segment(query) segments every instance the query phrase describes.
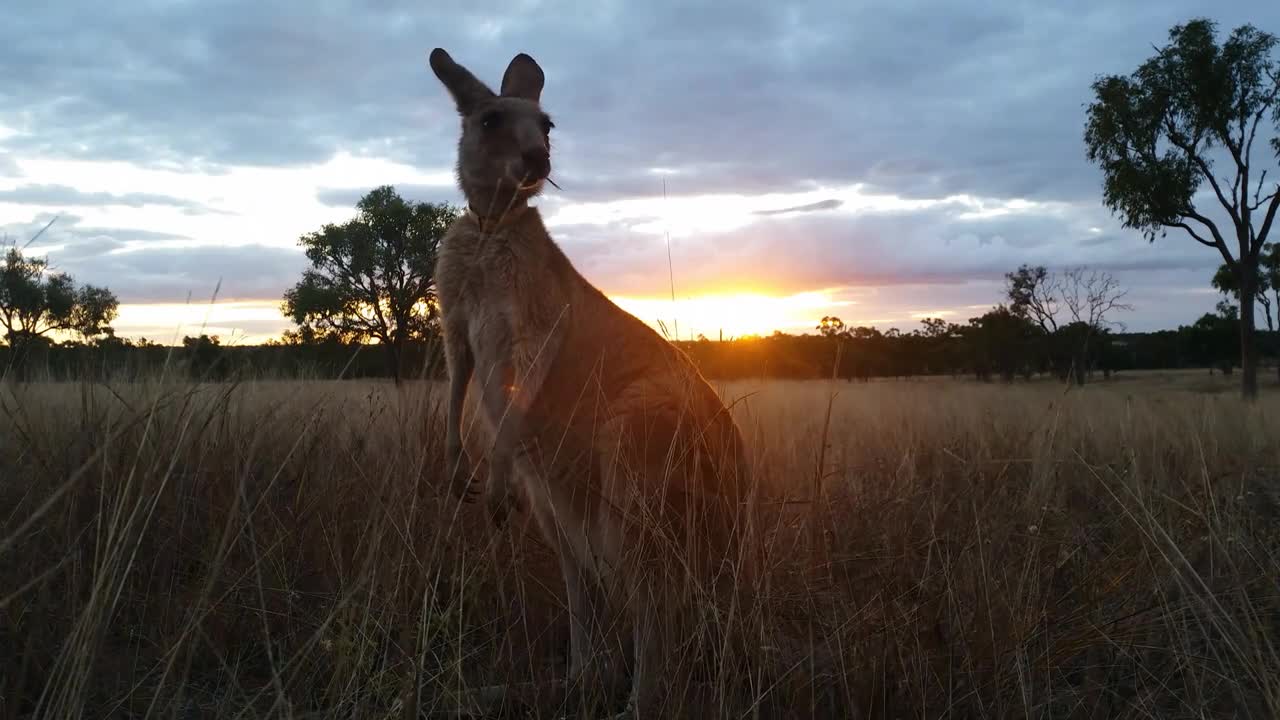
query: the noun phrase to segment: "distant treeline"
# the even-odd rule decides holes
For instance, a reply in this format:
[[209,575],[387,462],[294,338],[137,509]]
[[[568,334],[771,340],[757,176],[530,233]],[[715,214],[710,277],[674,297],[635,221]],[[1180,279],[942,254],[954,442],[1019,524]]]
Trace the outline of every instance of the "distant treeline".
[[[383,378],[390,377],[385,353],[377,346],[328,342],[308,344],[222,345],[217,337],[186,337],[180,347],[117,341],[88,345],[80,344],[38,345],[18,351],[8,346],[0,346],[0,374],[19,380],[129,380],[152,379],[160,376],[211,381],[270,378],[293,379]],[[444,377],[443,353],[439,341],[407,342],[401,353],[405,367],[415,369],[405,377]]]
[[[930,338],[917,334],[878,335],[859,338],[831,338],[815,335],[781,335],[722,342],[708,340],[677,343],[709,378],[736,379],[759,377],[787,379],[832,378],[855,380],[888,377],[903,378],[930,375],[966,375],[981,380],[1012,380],[1050,374],[1064,380],[1074,376],[1078,357],[1067,344],[1053,338],[1035,336],[1009,343],[993,342],[979,334],[957,337]],[[1239,367],[1239,348],[1235,338],[1185,330],[1100,335],[1084,357],[1081,380],[1118,371],[1199,368],[1228,373]],[[1261,333],[1266,356],[1273,356],[1280,343],[1277,333]]]
[[[834,377],[847,380],[934,375],[964,375],[983,380],[1011,380],[1047,375],[1084,382],[1090,377],[1126,370],[1208,368],[1227,373],[1239,366],[1240,354],[1235,318],[1211,314],[1176,330],[1145,333],[1114,333],[1074,324],[1050,334],[1002,309],[996,309],[963,325],[928,319],[921,330],[905,333],[858,327],[800,335],[779,333],[720,341],[702,339],[676,342],[709,377],[719,379],[768,378],[806,379]],[[94,344],[30,344],[20,352],[0,345],[0,368],[10,380],[137,379],[165,373],[172,377],[217,380],[240,378],[390,378],[385,353],[376,345],[357,345],[332,342],[226,346],[215,337],[187,337],[179,348],[109,338]],[[401,355],[406,378],[443,378],[446,370],[439,340],[408,342]],[[1275,358],[1280,350],[1280,332],[1259,332],[1264,358]]]

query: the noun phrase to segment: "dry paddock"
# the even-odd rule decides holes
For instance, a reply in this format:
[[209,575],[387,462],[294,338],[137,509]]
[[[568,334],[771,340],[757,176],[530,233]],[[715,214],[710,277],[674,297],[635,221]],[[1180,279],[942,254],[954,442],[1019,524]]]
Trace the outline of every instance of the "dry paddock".
[[[772,522],[768,593],[760,607],[758,641],[740,658],[714,652],[723,608],[703,608],[703,630],[671,658],[671,672],[695,689],[672,714],[708,717],[1083,718],[1276,717],[1280,712],[1280,395],[1271,387],[1254,407],[1242,407],[1225,379],[1190,373],[1126,377],[1064,393],[1057,383],[981,384],[955,379],[853,383],[759,381],[719,385],[747,436]],[[477,506],[460,507],[442,493],[442,388],[424,383],[281,381],[232,383],[41,384],[0,386],[0,717],[399,717],[456,709],[468,688],[545,678],[562,671],[568,638],[562,588],[549,552],[527,526],[495,533]],[[527,697],[501,711],[511,717],[552,717],[567,712],[557,701]]]

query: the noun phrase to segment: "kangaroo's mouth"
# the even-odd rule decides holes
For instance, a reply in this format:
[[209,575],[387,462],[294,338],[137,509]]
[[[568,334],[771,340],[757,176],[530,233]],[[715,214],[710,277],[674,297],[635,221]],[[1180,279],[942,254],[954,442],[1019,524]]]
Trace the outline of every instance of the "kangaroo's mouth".
[[521,175],[514,172],[508,172],[507,176],[507,180],[515,187],[517,192],[526,192],[535,190],[541,187],[547,177],[530,174]]

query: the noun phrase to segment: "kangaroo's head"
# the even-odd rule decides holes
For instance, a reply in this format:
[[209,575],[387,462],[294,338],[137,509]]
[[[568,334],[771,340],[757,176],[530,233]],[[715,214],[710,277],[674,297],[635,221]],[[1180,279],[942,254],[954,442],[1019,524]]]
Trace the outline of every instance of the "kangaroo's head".
[[496,94],[464,67],[455,62],[445,50],[436,47],[430,54],[430,66],[454,99],[462,121],[462,131],[458,149],[457,170],[459,184],[473,210],[488,216],[499,215],[513,203],[521,203],[540,192],[551,171],[550,152],[550,130],[554,127],[548,115],[542,111],[539,102],[545,76],[536,62],[524,52],[515,56],[503,76],[500,93]]

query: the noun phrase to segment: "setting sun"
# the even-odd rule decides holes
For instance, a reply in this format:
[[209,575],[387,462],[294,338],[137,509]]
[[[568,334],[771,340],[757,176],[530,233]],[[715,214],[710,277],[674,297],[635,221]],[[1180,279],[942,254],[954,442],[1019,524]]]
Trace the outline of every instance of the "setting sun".
[[823,315],[836,306],[852,305],[853,301],[837,301],[829,291],[815,291],[783,296],[773,296],[751,292],[711,294],[675,300],[658,298],[614,296],[610,298],[623,309],[657,329],[663,324],[672,339],[693,339],[700,334],[713,339],[723,334],[725,339],[750,335],[767,335],[777,330],[788,332],[811,331]]

